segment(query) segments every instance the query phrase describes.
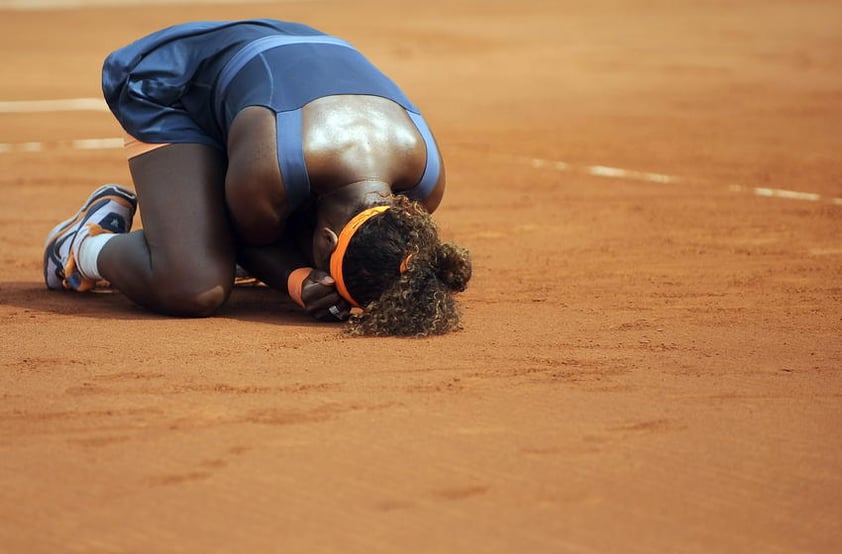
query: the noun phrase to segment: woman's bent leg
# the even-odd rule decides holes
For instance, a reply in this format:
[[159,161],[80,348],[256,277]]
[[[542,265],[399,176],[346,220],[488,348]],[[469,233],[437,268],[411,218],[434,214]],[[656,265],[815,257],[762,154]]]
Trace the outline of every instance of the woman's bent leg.
[[233,286],[236,261],[233,233],[225,207],[224,190],[226,163],[224,154],[212,147],[196,144],[173,144],[130,159],[129,164],[138,198],[143,229],[115,237],[104,246],[97,262],[101,275],[132,300],[144,307],[162,313],[185,316],[210,316],[229,296]]

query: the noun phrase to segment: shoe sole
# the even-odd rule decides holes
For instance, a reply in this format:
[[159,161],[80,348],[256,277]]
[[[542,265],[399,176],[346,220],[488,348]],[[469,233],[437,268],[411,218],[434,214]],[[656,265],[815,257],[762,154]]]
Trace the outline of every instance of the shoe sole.
[[[47,287],[52,290],[60,290],[60,288],[50,286],[49,279],[51,272],[55,275],[55,268],[62,267],[61,260],[54,254],[56,247],[55,243],[68,229],[84,220],[89,211],[102,200],[122,200],[130,203],[132,218],[136,210],[136,195],[127,189],[116,185],[103,185],[93,192],[79,211],[73,216],[61,222],[52,229],[45,240],[43,264],[44,270],[44,281]],[[131,227],[131,218],[126,224]],[[51,268],[50,263],[55,264]]]

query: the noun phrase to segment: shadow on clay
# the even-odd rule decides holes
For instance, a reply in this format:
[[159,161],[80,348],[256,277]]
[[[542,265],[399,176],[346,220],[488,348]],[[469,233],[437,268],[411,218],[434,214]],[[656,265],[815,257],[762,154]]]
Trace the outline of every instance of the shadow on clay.
[[[114,320],[149,320],[170,319],[173,317],[153,313],[145,310],[114,289],[104,288],[84,293],[48,290],[39,283],[29,282],[0,282],[0,306],[16,307],[22,311],[14,311],[1,317],[18,319],[35,318],[41,313]],[[226,304],[212,317],[279,325],[311,325],[315,327],[338,328],[335,324],[316,321],[282,294],[265,286],[236,286]]]

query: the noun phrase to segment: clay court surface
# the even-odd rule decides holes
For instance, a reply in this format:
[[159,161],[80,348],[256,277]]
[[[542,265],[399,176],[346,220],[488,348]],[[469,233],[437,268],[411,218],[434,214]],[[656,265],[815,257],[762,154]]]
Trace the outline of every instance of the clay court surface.
[[[462,0],[411,2],[359,1],[122,5],[19,10],[0,4],[0,552],[169,552],[829,553],[842,551],[842,4],[836,1]],[[169,319],[143,312],[118,293],[81,295],[45,291],[41,274],[42,241],[52,225],[74,212],[95,186],[105,182],[131,183],[121,149],[113,147],[120,129],[107,111],[66,106],[56,112],[20,101],[98,98],[100,62],[112,50],[147,32],[190,19],[230,19],[262,16],[301,21],[348,39],[397,80],[422,109],[436,131],[447,163],[450,186],[437,216],[445,237],[472,249],[475,276],[463,298],[464,331],[431,339],[353,339],[298,312],[284,296],[264,288],[239,288],[216,318],[196,320]]]

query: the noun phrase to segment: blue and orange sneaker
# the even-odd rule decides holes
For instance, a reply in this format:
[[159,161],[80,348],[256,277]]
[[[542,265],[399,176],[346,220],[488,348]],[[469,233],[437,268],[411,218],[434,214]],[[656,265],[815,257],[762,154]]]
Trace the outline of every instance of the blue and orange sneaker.
[[136,195],[124,187],[108,183],[94,191],[80,210],[72,217],[58,224],[49,234],[45,242],[44,263],[44,276],[46,285],[49,289],[60,290],[64,289],[82,292],[95,288],[97,281],[83,276],[77,267],[76,260],[81,243],[85,238],[103,233],[124,233],[130,231],[137,204]]

